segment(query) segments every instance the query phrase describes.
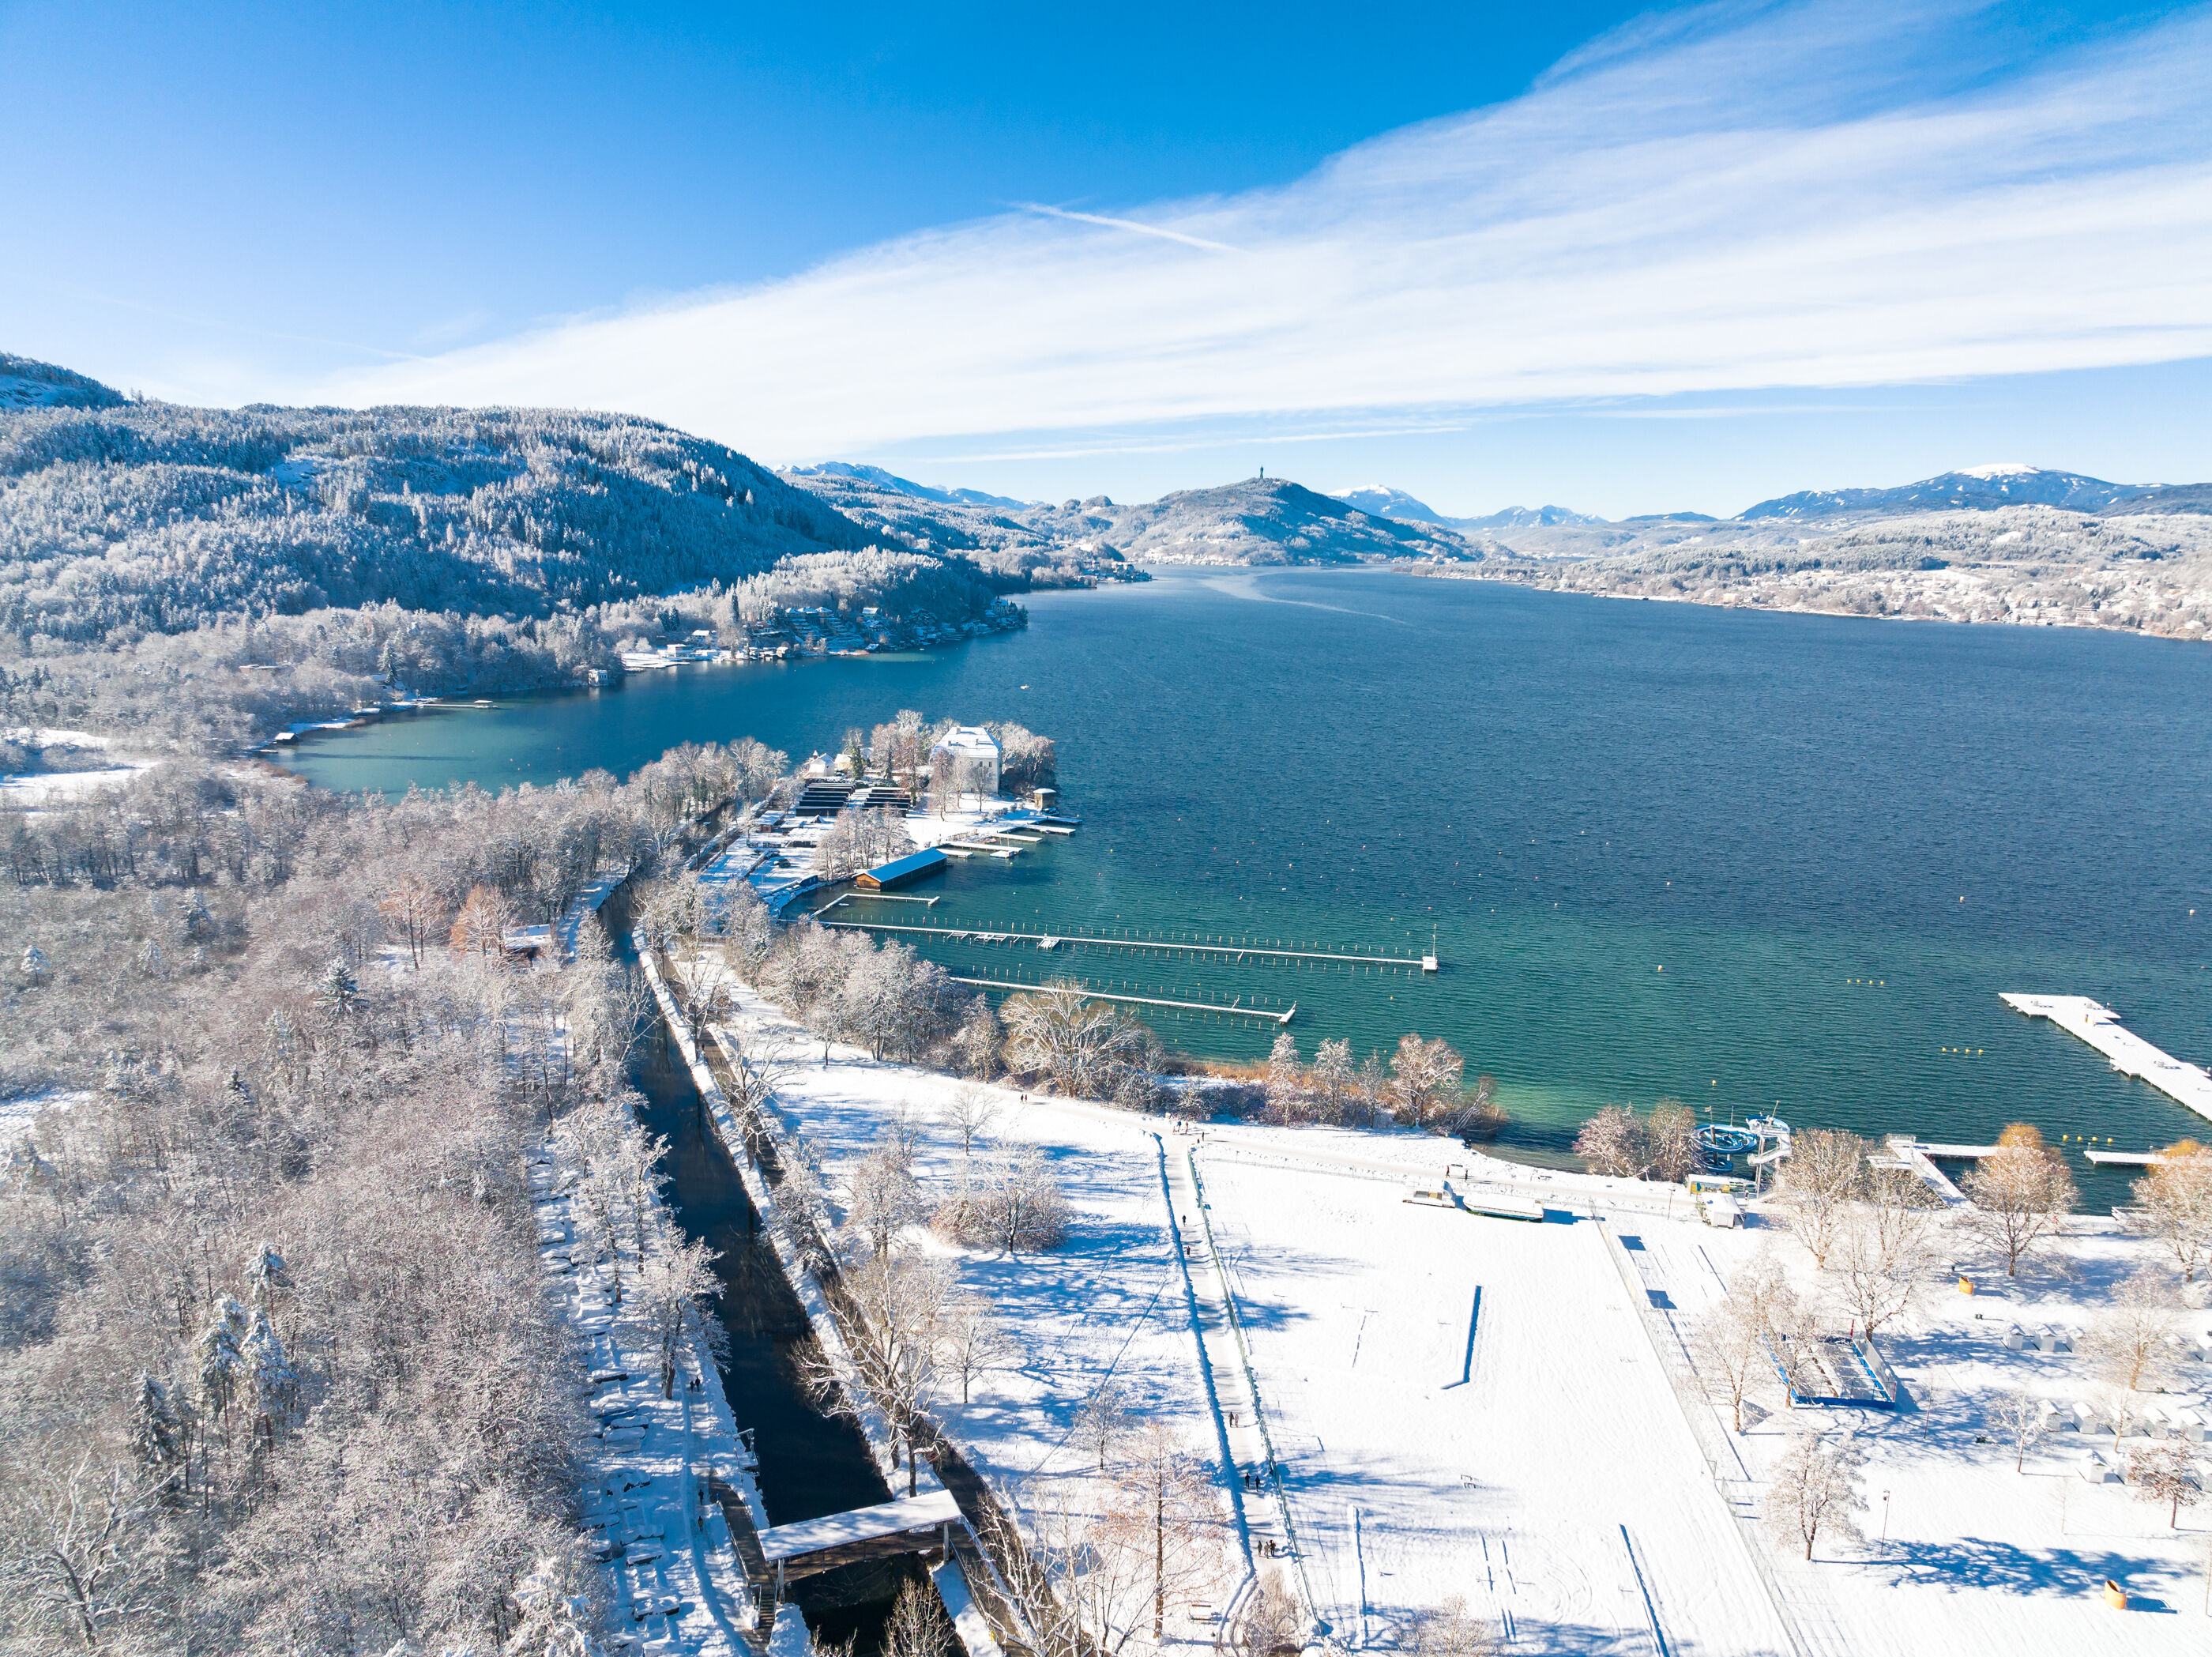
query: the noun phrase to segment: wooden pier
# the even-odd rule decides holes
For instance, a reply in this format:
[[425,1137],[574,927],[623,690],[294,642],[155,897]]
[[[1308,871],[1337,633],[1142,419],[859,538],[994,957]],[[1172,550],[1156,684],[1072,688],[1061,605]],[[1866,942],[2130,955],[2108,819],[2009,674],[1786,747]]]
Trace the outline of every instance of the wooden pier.
[[973,940],[991,942],[1030,943],[1047,951],[1079,944],[1104,948],[1146,950],[1217,957],[1232,964],[1247,959],[1316,961],[1411,968],[1433,972],[1435,957],[1397,957],[1356,953],[1304,950],[1273,946],[1194,941],[1171,938],[1119,938],[1071,934],[1050,935],[969,928],[918,926],[865,921],[827,921],[824,925],[874,931],[933,935],[952,941]]
[[[1296,1011],[1296,1003],[1280,1013],[1262,1008],[1200,1003],[1079,988],[1077,992],[1085,998],[1125,1003],[1254,1018],[1283,1026],[1289,1025]],[[1024,993],[1047,992],[1050,986],[952,976],[951,982],[974,987]]]
[[2105,1055],[2115,1070],[2145,1081],[2202,1117],[2212,1120],[2212,1075],[2204,1067],[2179,1061],[2124,1027],[2113,1010],[2088,997],[2008,993],[2001,995],[2005,1003],[2027,1016],[2046,1018]]

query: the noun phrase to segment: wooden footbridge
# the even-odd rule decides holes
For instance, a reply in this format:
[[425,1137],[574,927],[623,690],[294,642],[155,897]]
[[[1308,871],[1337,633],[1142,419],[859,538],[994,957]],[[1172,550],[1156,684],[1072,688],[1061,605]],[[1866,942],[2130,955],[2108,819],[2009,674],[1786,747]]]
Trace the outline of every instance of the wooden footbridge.
[[774,1527],[759,1533],[758,1544],[764,1565],[773,1571],[780,1599],[787,1582],[849,1564],[915,1553],[944,1556],[953,1547],[953,1532],[966,1524],[957,1500],[942,1490],[812,1520]]

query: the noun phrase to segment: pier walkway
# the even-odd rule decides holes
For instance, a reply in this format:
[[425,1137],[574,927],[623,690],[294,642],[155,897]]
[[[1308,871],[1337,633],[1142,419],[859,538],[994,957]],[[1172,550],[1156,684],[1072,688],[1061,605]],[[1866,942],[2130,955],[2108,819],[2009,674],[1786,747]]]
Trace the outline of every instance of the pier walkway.
[[2179,1061],[2124,1026],[2115,1011],[2088,997],[2005,993],[2000,997],[2015,1010],[2031,1017],[2046,1018],[2104,1054],[2117,1071],[2145,1081],[2202,1116],[2212,1120],[2212,1075],[2203,1067]]
[[1375,953],[1308,950],[1238,943],[1196,941],[1171,938],[1115,938],[1071,934],[1039,934],[971,928],[907,925],[864,921],[823,921],[822,925],[882,932],[921,934],[957,940],[1033,944],[1046,951],[1074,945],[1212,956],[1233,962],[1248,959],[1320,961],[1424,968],[1429,957],[1395,957]]

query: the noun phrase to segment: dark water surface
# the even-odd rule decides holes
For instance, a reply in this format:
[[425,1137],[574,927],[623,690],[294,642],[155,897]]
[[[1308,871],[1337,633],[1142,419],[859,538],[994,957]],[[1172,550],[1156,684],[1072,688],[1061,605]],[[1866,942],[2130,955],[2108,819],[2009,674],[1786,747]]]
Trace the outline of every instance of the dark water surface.
[[[2206,939],[2212,920],[2212,649],[2109,633],[1847,620],[1594,599],[1367,572],[1173,572],[1146,586],[1032,598],[1032,627],[932,658],[692,669],[641,677],[615,691],[430,714],[304,744],[295,767],[331,788],[544,782],[595,765],[623,773],[676,742],[754,735],[800,756],[907,706],[964,719],[1012,718],[1058,739],[1061,787],[1083,832],[1004,865],[979,858],[943,877],[935,923],[1259,937],[1418,954],[1433,934],[1447,969],[1434,978],[1013,949],[928,951],[982,976],[1036,978],[1049,966],[1192,999],[1295,1002],[1301,1044],[1344,1035],[1362,1055],[1410,1030],[1447,1039],[1499,1081],[1520,1154],[1555,1155],[1595,1106],[1674,1094],[1721,1116],[1778,1107],[1795,1122],[1982,1142],[2012,1118],[2140,1148],[2203,1125],[2067,1035],[2003,1008],[2002,990],[2090,994],[2116,1005],[2144,1035],[2185,1059],[2212,1056]],[[1170,1044],[1224,1057],[1262,1054],[1273,1031],[1249,1020],[1161,1016]]]
[[[761,1495],[771,1525],[793,1523],[887,1501],[890,1494],[857,1426],[848,1418],[826,1416],[807,1398],[797,1364],[811,1343],[807,1319],[760,1226],[734,1165],[709,1123],[691,1077],[657,1012],[629,1068],[645,1102],[643,1125],[668,1142],[660,1165],[670,1208],[684,1234],[714,1248],[720,1289],[713,1310],[727,1335],[727,1354],[720,1373],[738,1428],[754,1435]],[[854,1639],[856,1657],[875,1652],[904,1566],[878,1564],[845,1568],[804,1580],[791,1595],[819,1640]],[[622,958],[629,960],[628,886],[611,899],[605,915]]]

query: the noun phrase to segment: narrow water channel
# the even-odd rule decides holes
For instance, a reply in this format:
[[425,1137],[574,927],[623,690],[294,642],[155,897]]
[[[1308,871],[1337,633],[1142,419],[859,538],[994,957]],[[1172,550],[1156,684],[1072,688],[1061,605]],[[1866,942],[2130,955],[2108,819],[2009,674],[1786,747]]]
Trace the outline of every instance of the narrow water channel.
[[[823,1415],[806,1398],[796,1360],[811,1341],[805,1313],[785,1278],[732,1163],[713,1129],[691,1076],[657,1010],[631,1068],[631,1079],[645,1099],[644,1125],[669,1142],[662,1165],[669,1204],[685,1234],[716,1249],[721,1290],[714,1310],[728,1336],[728,1355],[720,1374],[738,1429],[752,1433],[763,1500],[771,1524],[788,1524],[883,1502],[891,1497],[861,1434],[851,1421]],[[874,1657],[892,1599],[913,1568],[903,1561],[842,1568],[793,1584],[790,1598],[801,1610],[818,1646],[853,1640],[854,1657]],[[605,919],[623,959],[631,961],[626,889],[610,900]]]

